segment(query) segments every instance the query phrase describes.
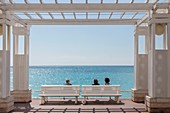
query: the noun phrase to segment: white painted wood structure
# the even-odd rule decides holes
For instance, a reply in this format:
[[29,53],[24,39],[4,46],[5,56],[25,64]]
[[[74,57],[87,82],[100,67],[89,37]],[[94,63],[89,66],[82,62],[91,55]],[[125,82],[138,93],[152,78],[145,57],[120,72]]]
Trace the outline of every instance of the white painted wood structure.
[[[14,97],[14,101],[17,102],[27,102],[31,101],[31,91],[29,89],[29,78],[28,80],[29,74],[29,35],[30,31],[29,30],[29,26],[13,26],[13,92],[12,90],[11,95]],[[22,39],[23,41],[23,46],[19,43]]]
[[[170,44],[169,37],[170,39],[170,0],[129,0],[129,2],[123,2],[123,0],[95,0],[97,1],[89,0],[69,0],[65,1],[59,0],[20,0],[22,1],[14,0],[0,0],[0,23],[2,27],[1,32],[3,40],[2,42],[3,48],[0,52],[0,106],[3,100],[10,97],[10,84],[9,80],[10,72],[10,35],[6,35],[10,32],[9,26],[13,26],[14,47],[13,48],[14,50],[13,59],[15,59],[14,64],[14,75],[13,83],[14,85],[13,94],[28,95],[32,95],[28,85],[29,47],[29,26],[32,25],[136,25],[135,34],[135,82],[134,91],[139,91],[138,93],[134,93],[134,95],[142,93],[138,90],[145,90],[149,93],[145,101],[149,111],[157,109],[158,110],[162,108],[158,106],[161,102],[167,105],[166,109],[170,109],[169,102],[160,99],[165,99],[165,100],[170,98],[170,88],[167,86],[170,86],[170,52],[169,48]],[[158,30],[165,30],[164,35],[161,35],[163,39],[163,49],[159,50],[155,49],[155,41],[156,33],[161,32]],[[139,54],[138,49],[138,37],[141,35],[145,35],[146,43],[145,45],[146,51],[144,54]],[[18,49],[18,45],[17,41],[19,36],[24,37],[25,42],[24,45],[24,54],[18,54],[17,49]],[[0,110],[3,111],[10,111],[9,106],[3,106]],[[29,100],[30,96],[25,96],[22,100]],[[155,99],[159,99],[162,101],[156,101],[157,103],[152,102]],[[151,108],[152,104],[157,108]],[[141,32],[142,29],[147,32]],[[6,101],[6,105],[10,102]]]
[[[10,95],[10,44],[11,38],[10,34],[11,30],[11,20],[10,15],[6,12],[2,12],[2,14],[0,14],[1,18],[0,19],[0,33],[1,43],[1,47],[2,47],[0,51],[0,110],[2,110],[6,112],[10,111],[14,108],[13,104],[14,104],[13,98]],[[5,108],[2,108],[3,107]]]
[[110,97],[115,97],[115,100],[118,104],[119,102],[119,97],[121,96],[120,91],[120,85],[82,85],[82,95],[84,98],[84,103],[86,103],[86,98],[91,97],[99,97],[97,96],[102,97],[108,97],[112,98]]
[[46,104],[44,103],[48,102],[48,97],[75,97],[75,104],[79,103],[78,102],[78,98],[80,94],[80,85],[42,85],[41,88],[41,93],[39,95],[41,98],[41,104]]
[[[149,39],[148,34],[149,36],[148,26],[137,26],[135,30],[134,43],[135,48],[134,49],[134,56],[135,60],[134,65],[135,69],[134,67],[135,82],[134,89],[132,89],[132,100],[136,102],[143,102],[145,101],[145,97],[148,93],[148,41]],[[142,53],[141,54],[139,50],[140,46],[139,45],[140,41],[139,43],[139,38],[142,38],[139,36],[144,36],[144,42],[145,42],[143,46],[144,46],[144,52]]]

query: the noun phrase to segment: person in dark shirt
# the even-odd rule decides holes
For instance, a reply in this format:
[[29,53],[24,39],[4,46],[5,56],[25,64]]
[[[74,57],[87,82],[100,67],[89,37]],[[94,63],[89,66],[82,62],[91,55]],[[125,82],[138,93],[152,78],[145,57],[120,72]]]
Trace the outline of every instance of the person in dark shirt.
[[66,84],[64,85],[72,85],[70,82],[70,80],[66,80]]
[[99,84],[97,79],[94,79],[94,84],[91,85],[101,85]]
[[109,78],[105,78],[105,85],[110,85],[110,79]]

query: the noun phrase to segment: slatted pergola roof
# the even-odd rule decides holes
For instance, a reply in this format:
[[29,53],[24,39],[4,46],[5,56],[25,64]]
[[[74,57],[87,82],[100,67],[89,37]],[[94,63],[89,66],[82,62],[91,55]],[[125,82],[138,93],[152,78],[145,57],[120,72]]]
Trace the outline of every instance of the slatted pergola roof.
[[147,19],[150,10],[154,8],[163,9],[169,9],[169,1],[167,0],[1,0],[1,10],[8,11],[8,12],[19,20],[25,23],[32,25],[86,25],[112,25],[116,24],[119,25],[123,24],[127,25],[128,24],[133,25],[141,22],[142,21]]

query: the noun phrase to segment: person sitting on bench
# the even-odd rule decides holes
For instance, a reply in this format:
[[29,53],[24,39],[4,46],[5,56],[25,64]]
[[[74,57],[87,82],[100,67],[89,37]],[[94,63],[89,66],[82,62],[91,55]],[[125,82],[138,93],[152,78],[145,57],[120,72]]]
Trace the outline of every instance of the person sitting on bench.
[[97,79],[94,79],[94,84],[91,85],[101,85],[99,84]]

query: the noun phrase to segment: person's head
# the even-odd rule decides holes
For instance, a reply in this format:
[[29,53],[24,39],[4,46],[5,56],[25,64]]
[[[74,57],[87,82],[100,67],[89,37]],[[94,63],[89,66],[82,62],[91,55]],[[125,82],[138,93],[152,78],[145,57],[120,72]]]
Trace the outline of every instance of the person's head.
[[69,84],[70,82],[70,80],[66,80],[66,83]]
[[97,84],[98,82],[98,80],[96,79],[94,79],[94,84]]
[[109,78],[105,78],[105,83],[109,83],[110,81],[110,79]]

